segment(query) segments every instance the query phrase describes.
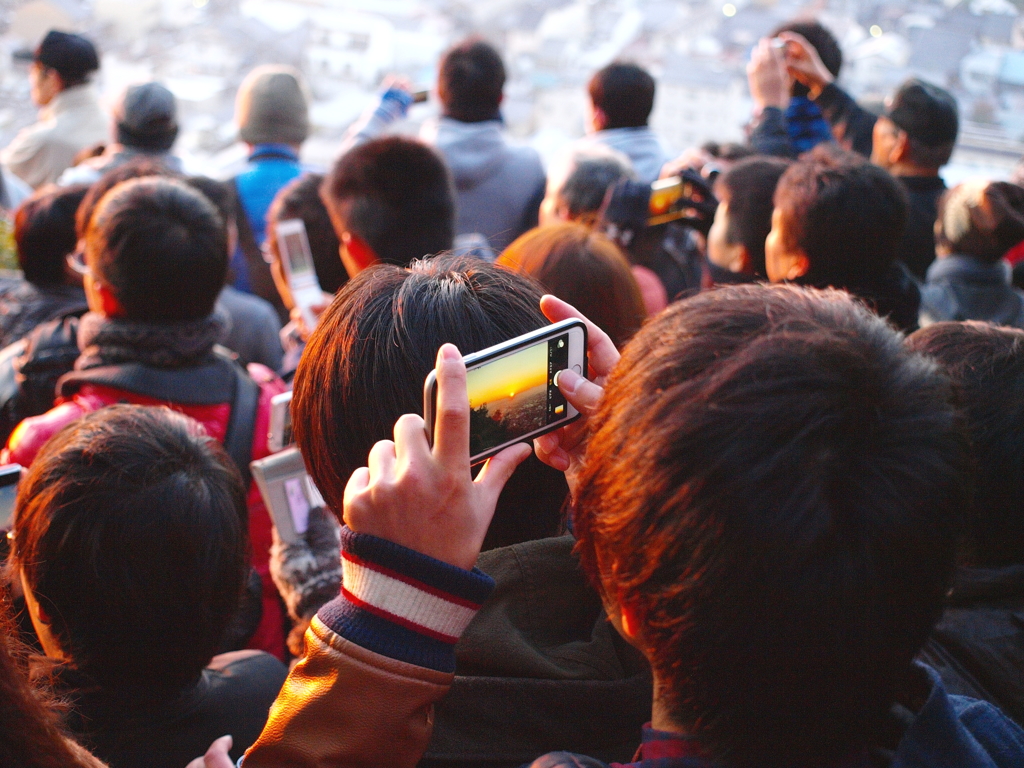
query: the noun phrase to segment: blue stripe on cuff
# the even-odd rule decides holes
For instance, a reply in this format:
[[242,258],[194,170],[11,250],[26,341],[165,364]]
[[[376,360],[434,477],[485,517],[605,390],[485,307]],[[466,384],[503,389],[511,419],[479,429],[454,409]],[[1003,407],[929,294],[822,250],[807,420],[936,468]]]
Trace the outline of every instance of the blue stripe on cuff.
[[367,534],[358,534],[346,526],[341,531],[341,547],[363,560],[378,564],[451,595],[479,605],[486,601],[495,585],[494,580],[479,570],[468,571],[440,561],[384,539]]
[[368,650],[397,660],[447,673],[455,673],[455,658],[454,645],[428,637],[362,609],[341,596],[319,608],[318,618],[338,635]]

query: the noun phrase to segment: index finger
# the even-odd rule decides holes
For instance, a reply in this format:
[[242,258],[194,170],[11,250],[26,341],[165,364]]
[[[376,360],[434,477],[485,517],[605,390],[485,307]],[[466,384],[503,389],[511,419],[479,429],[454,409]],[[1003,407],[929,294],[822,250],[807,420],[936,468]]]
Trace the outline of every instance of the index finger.
[[608,335],[573,306],[550,294],[546,294],[541,299],[540,308],[544,315],[552,322],[573,318],[582,320],[587,328],[589,366],[595,375],[600,377],[607,376],[619,359],[620,355],[614,344]]
[[780,32],[778,38],[787,42],[796,44],[800,50],[800,55],[807,55],[808,51],[811,46],[808,40],[803,36],[798,33],[792,32]]
[[458,349],[453,344],[445,344],[439,349],[436,364],[437,392],[433,455],[443,464],[455,469],[462,462],[469,468],[470,417],[465,365]]

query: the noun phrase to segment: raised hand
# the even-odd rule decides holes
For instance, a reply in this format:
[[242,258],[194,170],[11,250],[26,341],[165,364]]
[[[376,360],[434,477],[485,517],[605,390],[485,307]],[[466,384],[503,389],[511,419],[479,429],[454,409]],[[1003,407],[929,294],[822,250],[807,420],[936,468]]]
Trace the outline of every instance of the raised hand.
[[464,361],[457,348],[447,343],[440,348],[436,361],[438,389],[434,447],[429,446],[423,419],[419,415],[405,414],[395,424],[393,441],[380,441],[371,449],[367,466],[354,471],[344,493],[344,521],[352,530],[377,536],[468,571],[474,567],[501,490],[515,469],[531,452],[527,444],[512,445],[490,459],[474,481],[470,466],[470,412]]
[[779,39],[785,42],[784,56],[786,68],[792,77],[808,87],[812,99],[817,98],[826,85],[834,81],[834,77],[824,64],[815,48],[803,36],[793,32],[783,32],[779,34]]
[[572,496],[576,496],[576,479],[585,449],[585,443],[589,427],[589,418],[595,411],[603,395],[603,387],[608,375],[620,357],[619,353],[611,339],[599,328],[569,304],[551,295],[545,295],[541,300],[541,310],[550,321],[555,322],[571,318],[578,318],[586,324],[588,333],[588,355],[589,365],[588,378],[583,377],[570,370],[558,372],[556,384],[569,403],[581,413],[581,418],[566,426],[535,439],[534,444],[536,455],[546,464],[565,473]]

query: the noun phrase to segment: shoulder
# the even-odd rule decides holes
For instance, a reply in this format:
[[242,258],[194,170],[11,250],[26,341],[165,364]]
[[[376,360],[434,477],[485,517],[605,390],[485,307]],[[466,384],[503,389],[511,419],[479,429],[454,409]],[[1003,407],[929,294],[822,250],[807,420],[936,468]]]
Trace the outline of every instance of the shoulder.
[[[203,674],[212,686],[226,696],[237,697],[241,704],[251,696],[260,696],[261,693],[273,700],[287,676],[288,669],[279,659],[268,653],[257,650],[243,650],[216,655],[210,662]],[[265,706],[265,701],[258,702]]]
[[1005,759],[992,763],[997,766],[1021,765],[1024,761],[1024,731],[991,703],[963,696],[950,695],[949,699],[958,720],[974,739],[994,758],[1000,756]]
[[58,405],[41,415],[28,418],[19,423],[12,433],[3,454],[5,463],[17,463],[27,467],[31,464],[41,448],[54,434],[92,409],[87,407],[75,398]]

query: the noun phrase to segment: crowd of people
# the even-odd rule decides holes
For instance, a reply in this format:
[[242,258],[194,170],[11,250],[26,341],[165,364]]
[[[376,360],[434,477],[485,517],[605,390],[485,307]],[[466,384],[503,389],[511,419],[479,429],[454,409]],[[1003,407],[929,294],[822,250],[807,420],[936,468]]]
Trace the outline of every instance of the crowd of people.
[[[416,97],[407,81],[392,77],[343,139],[331,169],[304,166],[300,150],[310,131],[308,84],[295,68],[259,66],[239,88],[235,115],[249,159],[229,180],[186,174],[173,149],[178,127],[174,94],[157,82],[130,86],[107,116],[88,83],[101,61],[91,41],[53,30],[37,46],[29,75],[41,118],[0,153],[0,205],[12,215],[21,276],[0,280],[0,462],[23,467],[2,551],[7,565],[0,616],[0,764],[27,768],[332,766],[738,768],[1010,768],[1024,761],[1024,291],[1024,186],[980,179],[946,189],[940,173],[957,142],[957,102],[937,84],[909,80],[874,114],[838,87],[843,52],[825,26],[805,20],[782,26],[754,47],[747,70],[754,107],[745,144],[708,144],[674,157],[648,124],[657,83],[640,65],[615,61],[590,78],[586,135],[549,166],[503,132],[504,63],[495,47],[474,36],[441,57],[435,93],[442,112],[414,137],[396,129]],[[587,370],[559,370],[553,383],[581,418],[471,467],[466,355],[573,317],[587,327]],[[276,529],[250,464],[271,455],[274,399],[290,391],[294,440],[321,498],[295,540]],[[320,293],[297,287],[287,236],[301,222]],[[434,370],[438,389],[433,441],[422,420],[424,380]]]

